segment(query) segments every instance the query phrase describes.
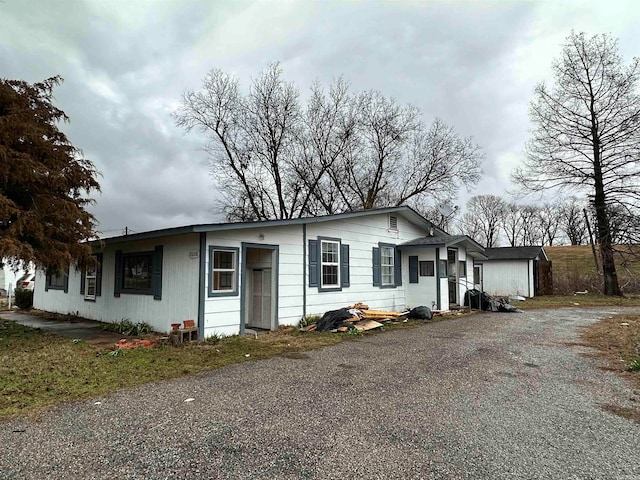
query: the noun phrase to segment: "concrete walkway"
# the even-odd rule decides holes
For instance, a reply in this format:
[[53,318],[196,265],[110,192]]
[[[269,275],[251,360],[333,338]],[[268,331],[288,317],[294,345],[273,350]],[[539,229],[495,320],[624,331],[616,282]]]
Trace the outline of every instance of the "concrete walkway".
[[112,332],[102,331],[103,323],[99,322],[80,319],[76,320],[50,320],[26,313],[18,312],[5,311],[0,313],[0,319],[15,321],[17,323],[34,328],[40,329],[46,332],[70,338],[75,338],[83,340],[90,343],[114,343],[126,336]]

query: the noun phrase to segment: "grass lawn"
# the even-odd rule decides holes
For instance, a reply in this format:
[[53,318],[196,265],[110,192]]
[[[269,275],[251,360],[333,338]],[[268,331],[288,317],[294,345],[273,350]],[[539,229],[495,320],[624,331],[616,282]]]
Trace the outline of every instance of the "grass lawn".
[[620,306],[640,306],[640,295],[629,295],[625,297],[613,297],[597,294],[588,294],[586,295],[570,295],[566,296],[560,295],[554,295],[534,297],[523,302],[513,302],[513,305],[523,310],[547,308],[577,307]]
[[[628,379],[636,389],[640,389],[640,315],[616,315],[601,320],[585,328],[581,334],[582,343],[597,350],[596,357],[601,358],[607,362],[608,368]],[[640,404],[635,408],[623,407],[616,405],[603,405],[605,409],[636,422],[640,424]]]
[[[163,343],[157,343],[152,349],[119,350],[114,354],[113,345],[96,345],[51,334],[0,319],[0,420],[41,411],[56,404],[93,397],[120,389],[155,381],[178,377],[231,364],[281,355],[292,356],[301,351],[307,351],[358,337],[354,335],[316,332],[302,333],[296,328],[290,327],[252,337],[235,336],[223,338],[217,341],[176,347]],[[411,321],[385,326],[386,330],[413,327],[421,322]],[[378,331],[370,331],[363,335],[374,334]]]

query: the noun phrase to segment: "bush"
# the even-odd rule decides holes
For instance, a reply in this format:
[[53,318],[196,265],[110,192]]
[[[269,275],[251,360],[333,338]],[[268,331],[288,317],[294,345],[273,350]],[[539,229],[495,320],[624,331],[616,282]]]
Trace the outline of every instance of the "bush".
[[152,332],[152,327],[148,323],[142,322],[134,323],[127,319],[123,319],[118,322],[110,323],[105,323],[102,328],[102,329],[106,331],[112,331],[121,334],[129,336],[138,336],[150,333]]
[[23,309],[30,309],[33,305],[33,290],[23,289],[24,288],[19,288],[15,290],[15,304],[18,308]]

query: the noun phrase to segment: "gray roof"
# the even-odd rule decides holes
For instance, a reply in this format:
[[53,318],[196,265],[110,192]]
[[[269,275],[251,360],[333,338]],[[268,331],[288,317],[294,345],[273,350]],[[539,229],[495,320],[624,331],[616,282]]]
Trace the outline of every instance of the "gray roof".
[[440,247],[451,247],[457,245],[463,245],[469,253],[478,258],[487,259],[484,255],[484,247],[466,235],[450,235],[441,231],[434,231],[434,234],[412,240],[399,245],[402,248]]
[[549,260],[542,246],[522,246],[520,247],[507,247],[489,248],[485,249],[485,254],[489,260],[529,260],[538,258],[545,260]]
[[401,215],[410,222],[423,228],[427,231],[431,229],[438,235],[448,235],[433,225],[430,221],[408,206],[398,206],[385,208],[341,213],[339,214],[300,218],[251,222],[237,222],[223,223],[201,224],[169,228],[95,240],[90,243],[101,243],[106,244],[130,241],[152,239],[161,237],[206,232],[236,230],[264,227],[310,224],[379,214],[394,213]]

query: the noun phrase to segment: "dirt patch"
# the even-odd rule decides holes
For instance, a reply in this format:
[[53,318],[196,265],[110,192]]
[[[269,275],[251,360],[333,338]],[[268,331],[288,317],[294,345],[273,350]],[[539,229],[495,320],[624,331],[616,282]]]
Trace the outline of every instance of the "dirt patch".
[[[584,328],[580,336],[582,342],[576,345],[591,347],[596,349],[597,353],[584,354],[602,360],[607,363],[600,368],[614,372],[630,382],[636,391],[640,388],[640,371],[630,371],[629,367],[631,363],[640,358],[640,315],[617,315],[602,319],[596,323]],[[633,408],[607,404],[602,406],[605,410],[640,424],[640,405],[636,404]],[[637,398],[632,397],[631,402],[637,402]]]

